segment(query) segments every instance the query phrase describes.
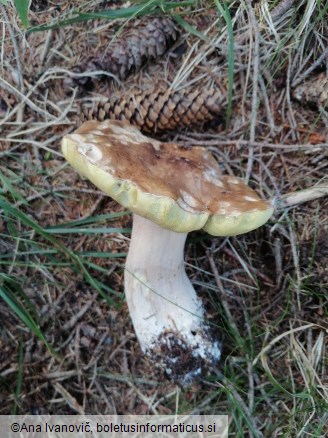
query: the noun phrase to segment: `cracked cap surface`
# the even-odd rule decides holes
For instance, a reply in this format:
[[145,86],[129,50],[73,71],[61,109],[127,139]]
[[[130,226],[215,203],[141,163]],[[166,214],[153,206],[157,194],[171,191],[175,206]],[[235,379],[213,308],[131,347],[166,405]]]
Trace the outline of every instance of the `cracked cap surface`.
[[267,222],[273,212],[272,204],[262,199],[239,178],[232,176],[223,176],[214,157],[204,147],[194,147],[190,149],[183,149],[173,143],[163,143],[145,136],[135,127],[124,121],[107,120],[103,122],[91,121],[85,123],[73,133],[63,138],[62,151],[67,161],[81,174],[86,177],[105,193],[131,211],[144,217],[167,229],[177,232],[187,232],[203,228],[210,234],[217,236],[224,236],[241,234],[257,228]]

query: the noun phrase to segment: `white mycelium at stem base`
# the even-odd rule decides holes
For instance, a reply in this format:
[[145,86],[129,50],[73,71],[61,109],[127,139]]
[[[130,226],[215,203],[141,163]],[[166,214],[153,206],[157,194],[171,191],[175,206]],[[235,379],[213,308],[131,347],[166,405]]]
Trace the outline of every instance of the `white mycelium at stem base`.
[[165,353],[163,357],[159,359],[168,375],[179,373],[173,369],[181,359],[180,355],[185,352],[189,359],[189,364],[184,364],[189,369],[183,377],[184,383],[201,373],[201,362],[216,363],[220,357],[219,343],[212,340],[204,321],[204,308],[185,272],[183,254],[187,233],[178,233],[164,229],[150,221],[134,214],[130,247],[125,268],[125,293],[134,328],[142,349],[146,353],[156,355],[156,351]]

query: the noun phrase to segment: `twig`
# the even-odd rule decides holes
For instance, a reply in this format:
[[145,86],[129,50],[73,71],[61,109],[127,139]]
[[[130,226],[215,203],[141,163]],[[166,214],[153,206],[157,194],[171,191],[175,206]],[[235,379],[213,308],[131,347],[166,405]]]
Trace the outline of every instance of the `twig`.
[[[281,149],[286,150],[292,152],[296,152],[302,150],[308,150],[312,153],[314,153],[327,150],[327,143],[319,143],[315,145],[310,143],[304,144],[287,144],[281,143],[259,142],[254,141],[253,143],[255,147],[264,148]],[[235,145],[238,149],[242,146],[246,146],[249,144],[249,140],[242,140],[238,139],[234,140],[216,140],[218,139],[210,140],[197,140],[191,137],[185,135],[181,135],[178,137],[184,140],[183,145],[187,146],[192,145],[217,146],[222,146]],[[205,137],[210,138],[215,137],[218,135],[213,136],[210,134],[205,135],[201,134],[193,133],[192,135],[196,138],[200,138]]]
[[320,56],[305,72],[292,82],[292,87],[294,87],[301,83],[304,79],[322,63],[322,61],[328,58],[328,47],[326,47],[326,48]]
[[287,75],[286,88],[286,95],[287,105],[289,110],[288,114],[290,118],[290,122],[291,132],[294,139],[299,137],[295,132],[297,125],[294,115],[292,107],[291,98],[290,88],[291,80],[291,61],[289,58]]
[[157,390],[152,397],[149,397],[143,394],[143,393],[135,384],[130,381],[127,381],[128,386],[129,386],[133,389],[140,399],[141,400],[147,405],[148,409],[151,413],[153,415],[159,415],[159,413],[154,407],[154,400],[157,395]]
[[73,316],[62,328],[64,330],[71,330],[77,323],[79,319],[83,317],[83,315],[87,312],[94,302],[95,299],[92,299],[85,303],[79,311],[79,312],[74,315]]
[[282,256],[281,239],[276,237],[273,243],[273,251],[275,259],[276,275],[276,283],[278,284],[280,283],[280,279],[282,272]]
[[253,7],[250,0],[247,0],[246,2],[248,6],[248,13],[252,30],[254,40],[253,61],[253,78],[252,101],[252,106],[250,120],[250,136],[249,153],[246,171],[245,182],[248,183],[251,175],[253,166],[254,158],[254,147],[256,124],[257,119],[258,97],[259,66],[260,60],[260,54],[259,31]]
[[82,378],[81,365],[80,367],[81,359],[80,349],[81,343],[81,324],[78,324],[75,333],[76,333],[74,341],[74,357],[75,361],[76,369],[78,373],[77,379],[80,385],[81,385],[82,381],[81,376]]
[[[302,47],[300,47],[293,57],[292,65],[291,66],[291,70],[293,73],[293,78],[297,78],[302,70],[303,70],[304,66],[308,64],[309,60],[312,58],[313,54],[313,49],[310,50],[305,59],[301,61],[303,57],[304,53],[306,53],[303,46],[304,45],[302,42]],[[299,65],[298,67],[297,69],[297,65]]]
[[[0,10],[5,18],[14,50],[16,60],[17,70],[18,85],[21,93],[24,94],[25,87],[24,86],[24,82],[22,69],[22,65],[20,60],[21,58],[18,46],[15,35],[13,31],[12,26],[5,9],[4,6],[0,5]],[[24,103],[18,107],[16,117],[16,122],[22,122],[23,118],[24,107]]]
[[328,183],[325,185],[318,185],[313,187],[298,191],[289,193],[283,195],[277,200],[278,206],[283,208],[292,206],[300,204],[320,198],[328,195]]
[[45,39],[45,41],[40,57],[40,61],[41,67],[43,64],[45,59],[49,52],[50,43],[53,35],[53,30],[49,30]]
[[[186,83],[188,78],[193,70],[200,64],[202,60],[212,53],[216,48],[220,40],[223,38],[224,33],[223,30],[216,40],[213,41],[209,40],[209,42],[202,46],[202,50],[199,50],[199,43],[198,39],[194,45],[191,48],[185,58],[181,66],[176,74],[174,79],[171,85],[172,89],[177,89],[181,83]],[[208,29],[204,31],[205,37],[215,25],[216,26],[219,21],[218,17],[211,25]]]
[[292,223],[289,220],[288,225],[290,239],[291,249],[296,275],[296,282],[295,282],[297,298],[298,311],[301,311],[301,304],[300,295],[302,279],[300,268],[299,257],[299,251],[296,233],[295,232]]
[[60,383],[57,382],[53,384],[53,385],[56,390],[63,398],[72,409],[76,412],[81,415],[82,415],[86,414],[82,406],[77,402],[76,398],[71,395]]
[[[41,142],[25,139],[10,139],[6,137],[0,137],[0,141],[2,141],[12,143],[19,143],[19,145],[18,146],[30,144],[31,145],[35,145],[40,148],[46,151],[51,153],[51,154],[62,158],[63,154],[55,150],[48,147],[44,144]],[[10,151],[5,151],[0,153],[0,157],[5,156],[7,156],[11,154],[12,150]],[[54,138],[49,141],[43,142],[46,143],[52,143],[56,138],[60,138],[63,136],[54,136]]]
[[264,274],[259,270],[254,267],[238,256],[237,255],[232,249],[226,248],[225,247],[224,251],[227,255],[238,261],[243,267],[244,268],[244,272],[246,271],[249,276],[249,277],[256,285],[256,282],[254,278],[251,273],[251,270],[267,284],[273,286],[273,283],[271,279]]
[[273,8],[270,14],[273,20],[274,21],[275,21],[288,11],[294,4],[295,3],[294,0],[283,0],[279,2],[278,5]]
[[248,355],[246,355],[247,363],[247,369],[249,386],[248,391],[248,398],[249,410],[252,414],[254,406],[254,384],[253,367]]
[[53,115],[46,111],[40,108],[33,102],[28,98],[32,93],[30,90],[26,95],[25,95],[14,87],[14,86],[2,78],[0,77],[0,85],[10,93],[14,94],[22,100],[23,101],[18,104],[17,104],[15,108],[1,121],[0,122],[0,126],[6,122],[8,118],[10,118],[22,105],[26,104],[34,111],[40,114],[46,114],[48,118],[53,119],[57,119]]
[[18,46],[15,35],[12,28],[11,23],[9,19],[5,9],[4,6],[0,5],[0,10],[4,17],[6,21],[13,46],[15,54],[16,61],[18,74],[18,84],[21,92],[25,91],[24,90],[24,84],[22,70],[22,66],[20,61],[21,57],[20,55]]
[[263,99],[270,128],[270,134],[274,136],[275,131],[275,127],[274,120],[270,106],[269,100],[268,98],[267,91],[262,75],[259,75],[259,82]]

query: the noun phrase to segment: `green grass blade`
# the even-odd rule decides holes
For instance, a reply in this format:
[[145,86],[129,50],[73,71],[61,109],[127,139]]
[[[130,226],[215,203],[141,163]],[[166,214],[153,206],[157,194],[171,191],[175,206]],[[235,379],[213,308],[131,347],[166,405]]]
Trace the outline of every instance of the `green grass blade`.
[[111,258],[109,259],[116,258],[125,258],[127,255],[127,253],[121,253],[101,252],[93,251],[90,251],[86,252],[81,252],[77,254],[82,257],[107,258]]
[[57,228],[52,227],[54,228],[49,228],[43,229],[49,234],[85,234],[89,235],[94,234],[99,234],[120,233],[122,234],[131,233],[131,228],[122,228],[108,227],[86,228],[64,228],[56,227]]
[[11,276],[4,274],[0,274],[0,285],[4,286],[5,284],[5,289],[11,293],[15,293],[15,296],[19,295],[23,301],[25,305],[28,310],[27,310],[33,317],[37,319],[37,315],[34,304],[31,301],[24,291],[19,282]]
[[27,29],[29,25],[28,14],[29,0],[13,0],[15,6],[18,14],[20,18],[24,28]]
[[27,203],[23,197],[12,185],[9,179],[1,172],[0,173],[0,182],[1,184],[0,189],[3,193],[8,192],[12,195],[13,199],[13,200],[23,202],[21,203],[25,204]]
[[[67,226],[71,227],[90,224],[97,223],[101,221],[108,221],[119,218],[123,216],[131,214],[129,211],[121,211],[123,212],[114,213],[110,213],[98,215],[93,216],[82,219],[74,220],[68,222],[64,222],[55,226],[57,228],[66,228]],[[49,227],[48,230],[53,228],[54,227]]]
[[30,314],[25,308],[15,297],[10,291],[9,289],[5,287],[5,283],[0,286],[0,296],[13,311],[17,316],[36,336],[45,344],[47,348],[52,354],[57,354],[49,343],[48,343],[38,325]]
[[175,21],[183,28],[188,32],[191,34],[204,41],[208,41],[208,39],[203,33],[199,31],[193,26],[192,26],[184,20],[182,19],[180,15],[173,15]]
[[29,29],[30,32],[35,32],[59,28],[92,19],[97,19],[104,18],[109,20],[124,19],[129,19],[137,17],[141,17],[150,14],[156,13],[156,10],[160,8],[165,13],[178,7],[180,8],[186,6],[194,5],[195,0],[188,0],[190,1],[174,2],[150,1],[149,2],[121,9],[107,11],[103,11],[98,13],[77,13],[76,16],[63,20],[53,24],[47,24],[34,27]]
[[100,295],[108,302],[111,303],[108,297],[104,291],[100,288],[95,280],[86,268],[81,258],[63,244],[48,232],[40,226],[32,219],[20,210],[14,206],[9,203],[6,199],[0,196],[0,209],[3,209],[7,215],[13,216],[16,219],[20,220],[25,226],[29,227],[46,240],[51,243],[52,247],[56,248],[63,254],[75,263],[71,268],[77,272],[81,273],[91,286],[95,288]]

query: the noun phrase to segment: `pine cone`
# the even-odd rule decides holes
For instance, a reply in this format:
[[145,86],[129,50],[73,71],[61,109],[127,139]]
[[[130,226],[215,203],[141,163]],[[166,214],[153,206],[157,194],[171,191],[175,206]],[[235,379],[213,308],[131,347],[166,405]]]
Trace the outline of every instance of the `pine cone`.
[[319,107],[328,108],[328,78],[326,74],[322,73],[301,84],[294,89],[293,94],[294,98],[300,101],[305,101],[306,103],[313,104]]
[[153,87],[151,91],[138,91],[133,95],[126,97],[119,97],[100,102],[96,102],[91,109],[86,106],[82,106],[79,121],[81,123],[86,120],[96,120],[101,121],[107,119],[127,120],[132,124],[137,126],[144,132],[154,132],[186,127],[193,125],[198,125],[213,120],[220,114],[224,99],[224,95],[218,87],[203,90],[201,87],[186,88],[181,90],[174,90],[161,86]]
[[82,62],[80,66],[75,70],[81,72],[86,72],[86,76],[73,79],[73,85],[85,85],[89,82],[91,82],[95,79],[87,76],[88,71],[103,70],[117,76],[120,80],[124,80],[129,74],[140,69],[146,61],[162,56],[168,49],[178,38],[178,32],[176,26],[170,17],[147,17],[147,20],[139,20],[132,25],[135,27],[125,29],[113,45],[103,52],[89,58]]

